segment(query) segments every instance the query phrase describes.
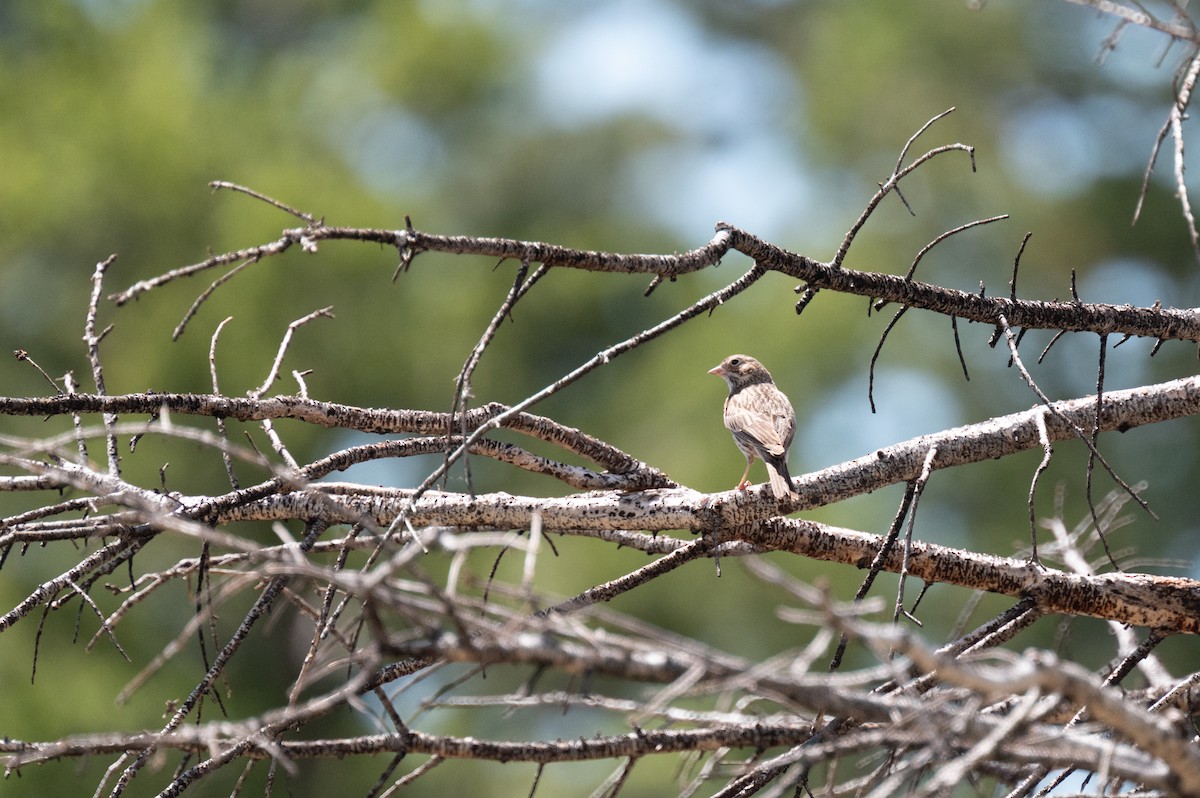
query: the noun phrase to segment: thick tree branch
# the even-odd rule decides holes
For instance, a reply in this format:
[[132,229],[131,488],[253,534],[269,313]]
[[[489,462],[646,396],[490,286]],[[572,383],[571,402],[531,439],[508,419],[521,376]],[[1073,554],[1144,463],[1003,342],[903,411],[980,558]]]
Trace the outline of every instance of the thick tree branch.
[[[1146,425],[1200,414],[1200,377],[1190,377],[1143,387],[1106,393],[1097,419],[1095,397],[1068,400],[929,435],[884,448],[873,454],[797,478],[800,499],[782,506],[790,512],[820,506],[913,478],[920,472],[928,448],[935,445],[939,451],[934,470],[993,459],[1044,447],[1040,424],[1051,442],[1075,438],[1075,427],[1089,428],[1097,421],[1099,431],[1126,431]],[[192,394],[158,394],[105,397],[77,394],[39,398],[0,398],[0,414],[49,415],[77,412],[153,413],[159,410],[249,421],[267,418],[290,418],[372,432],[444,433],[448,414],[425,411],[365,409],[292,397],[278,397],[256,400]],[[504,425],[591,457],[618,473],[652,468],[585,434],[540,417],[522,413],[507,419]],[[729,523],[735,524],[777,507],[762,491],[751,490],[744,499],[719,505]],[[503,405],[491,404],[468,413],[469,428],[476,429],[497,416]],[[622,513],[634,507],[650,507],[645,496],[619,498]],[[663,526],[651,520],[647,529],[695,528],[672,515]],[[507,515],[478,523],[491,526],[528,526],[528,516],[515,525]],[[49,485],[44,477],[37,482],[0,483],[0,489]],[[418,514],[413,523],[446,521]],[[438,503],[429,500],[417,508],[429,513]],[[650,520],[640,514],[635,517],[640,525]],[[462,498],[478,509],[481,502]],[[592,515],[602,517],[607,514],[601,509]],[[397,491],[394,495],[402,502],[404,493]]]

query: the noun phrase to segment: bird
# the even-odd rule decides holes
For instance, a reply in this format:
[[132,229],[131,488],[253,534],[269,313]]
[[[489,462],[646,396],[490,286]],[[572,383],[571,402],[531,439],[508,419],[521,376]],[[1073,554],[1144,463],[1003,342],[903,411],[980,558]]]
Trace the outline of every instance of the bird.
[[756,458],[762,460],[766,466],[773,494],[778,499],[799,497],[788,469],[787,454],[795,433],[795,414],[787,396],[775,386],[771,374],[758,360],[743,354],[733,354],[707,373],[722,377],[730,390],[724,404],[724,424],[731,432],[735,443],[747,459],[747,466],[737,486],[738,491],[747,489],[750,468]]

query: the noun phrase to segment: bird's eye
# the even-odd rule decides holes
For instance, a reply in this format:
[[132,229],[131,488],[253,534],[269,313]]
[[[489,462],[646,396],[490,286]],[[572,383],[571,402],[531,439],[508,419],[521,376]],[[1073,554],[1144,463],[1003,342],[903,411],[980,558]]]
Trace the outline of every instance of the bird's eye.
[[730,365],[735,367],[740,365],[741,361],[740,358],[734,358],[730,360]]

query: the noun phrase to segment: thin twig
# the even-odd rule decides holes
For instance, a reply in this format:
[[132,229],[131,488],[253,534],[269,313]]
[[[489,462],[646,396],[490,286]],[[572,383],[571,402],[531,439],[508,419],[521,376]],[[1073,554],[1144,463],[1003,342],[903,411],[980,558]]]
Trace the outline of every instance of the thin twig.
[[[107,393],[100,359],[99,346],[108,329],[96,334],[96,320],[102,289],[104,274],[116,259],[116,254],[110,256],[105,260],[97,263],[92,278],[93,287],[87,313],[83,340],[86,344],[97,394],[102,396]],[[110,430],[106,434],[108,469],[109,475],[116,476],[120,474],[120,461],[116,438],[111,429],[118,419],[115,415],[106,413],[103,417],[105,426]]]
[[298,210],[266,195],[249,188],[227,181],[216,180],[210,182],[209,186],[215,190],[226,189],[242,193],[264,202],[297,217],[311,225],[318,225],[318,220],[312,215]]
[[180,339],[189,323],[199,310],[203,303],[210,298],[217,288],[229,281],[250,265],[257,262],[259,258],[255,257],[244,260],[216,279],[196,297],[172,332],[171,338],[174,342]]
[[[1008,213],[996,216],[972,221],[943,232],[928,243],[917,253],[905,275],[905,279],[912,279],[921,260],[937,245],[955,235],[976,227],[1010,218]],[[881,309],[876,306],[876,310]]]
[[13,354],[17,361],[29,363],[32,366],[41,374],[56,392],[61,395],[63,393],[63,389],[59,387],[53,378],[23,349],[15,349]]
[[1035,510],[1035,499],[1037,486],[1041,476],[1049,466],[1053,455],[1053,451],[1045,421],[1045,412],[1036,416],[1038,437],[1043,449],[1043,456],[1037,467],[1031,480],[1027,501],[1027,505],[1031,534],[1031,562],[1040,563],[1037,547],[1037,526]]
[[[528,262],[522,262],[517,270],[512,286],[465,362],[456,380],[455,391],[448,419],[447,436],[454,433],[453,425],[456,418],[460,418],[460,433],[464,436],[468,435],[466,411],[471,397],[471,378],[481,359],[484,352],[495,336],[501,324],[506,317],[511,317],[512,310],[517,301],[538,281],[547,273],[548,269],[545,265],[540,266],[526,282],[529,266]],[[469,459],[465,459],[468,494],[473,492],[473,488],[469,463]]]
[[920,499],[932,473],[938,450],[936,445],[930,447],[926,453],[920,474],[912,483],[912,498],[911,507],[907,514],[907,523],[905,527],[905,540],[892,622],[897,622],[902,614],[920,626],[920,622],[904,608],[904,592],[907,579],[910,574],[909,570],[912,553],[912,535]]
[[1107,351],[1107,335],[1099,335],[1099,346],[1096,397],[1095,405],[1096,410],[1090,434],[1089,454],[1085,471],[1085,496],[1097,533],[1110,562],[1116,570],[1121,570],[1108,545],[1107,538],[1097,515],[1093,493],[1093,479],[1095,462],[1098,454],[1097,448],[1104,400],[1104,382]]
[[869,362],[868,379],[868,395],[869,405],[872,413],[876,413],[876,407],[874,399],[874,386],[875,368],[883,347],[890,333],[909,309],[908,307],[899,307],[880,335],[879,340],[873,352]]
[[969,154],[974,172],[974,148],[964,144],[952,144],[935,148],[918,157],[906,167],[902,165],[912,145],[933,124],[955,110],[950,108],[927,121],[918,131],[911,136],[901,150],[892,174],[887,180],[880,184],[878,191],[871,197],[858,218],[850,227],[830,262],[831,267],[837,268],[842,265],[850,247],[859,232],[887,194],[896,189],[901,179],[905,177],[930,159],[946,152],[961,151]]
[[1012,360],[1017,367],[1026,383],[1042,402],[1055,415],[1066,422],[1077,438],[1085,444],[1113,479],[1127,493],[1153,518],[1158,518],[1146,502],[1116,473],[1103,455],[1098,452],[1087,433],[1077,425],[1067,420],[1055,407],[1053,402],[1043,393],[1024,366],[1016,347],[1016,340],[1008,323],[1003,314],[998,316],[997,322],[1007,339]]

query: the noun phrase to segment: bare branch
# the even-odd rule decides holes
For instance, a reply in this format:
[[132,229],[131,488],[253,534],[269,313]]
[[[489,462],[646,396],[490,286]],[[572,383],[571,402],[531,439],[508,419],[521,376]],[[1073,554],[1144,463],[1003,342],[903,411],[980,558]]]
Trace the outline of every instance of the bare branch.
[[[975,170],[973,146],[957,142],[913,150],[941,113],[911,136],[828,262],[792,252],[725,223],[699,248],[676,254],[621,254],[516,239],[426,234],[406,217],[401,230],[337,226],[242,185],[214,182],[302,220],[271,242],[222,254],[139,282],[110,298],[118,305],[202,270],[227,270],[193,301],[176,331],[252,265],[295,247],[314,255],[323,241],[373,242],[398,252],[397,280],[424,251],[516,261],[516,273],[461,364],[449,412],[361,407],[309,399],[304,370],[293,370],[300,395],[270,397],[297,327],[331,312],[327,307],[294,322],[258,361],[271,364],[261,385],[245,397],[224,396],[218,378],[218,326],[207,348],[212,394],[154,392],[110,397],[103,383],[97,322],[105,262],[96,267],[84,331],[97,391],[82,395],[69,373],[51,397],[0,397],[0,416],[44,417],[49,433],[0,434],[0,490],[13,505],[0,520],[0,568],[14,551],[44,568],[43,549],[79,551],[27,584],[0,617],[0,634],[24,621],[35,634],[34,668],[46,658],[54,613],[70,608],[90,651],[106,641],[137,666],[116,699],[141,698],[191,668],[186,689],[138,731],[70,735],[43,742],[0,737],[7,773],[54,760],[110,757],[97,790],[120,797],[137,781],[166,797],[204,789],[223,770],[240,793],[260,766],[269,793],[304,760],[382,755],[370,794],[391,794],[456,760],[529,763],[533,791],[549,764],[613,759],[598,791],[614,796],[644,777],[644,760],[676,755],[680,794],[941,794],[967,779],[1031,791],[1051,771],[1083,770],[1112,793],[1191,794],[1200,791],[1200,758],[1193,749],[1197,674],[1174,673],[1152,653],[1170,635],[1200,635],[1197,580],[1126,571],[1097,574],[1100,546],[1129,523],[1119,512],[1145,485],[1092,502],[1091,472],[1101,434],[1200,414],[1200,376],[1110,391],[1105,374],[1108,335],[1200,342],[1200,311],[1081,302],[1073,275],[1068,302],[1022,299],[1017,277],[1028,234],[1012,263],[1007,293],[964,292],[912,279],[926,254],[942,241],[1005,216],[968,221],[872,271],[845,268],[851,246],[890,192],[914,215],[900,183],[944,153],[964,152]],[[983,324],[1042,402],[1030,409],[904,441],[794,479],[798,496],[778,502],[765,487],[701,494],[603,439],[527,411],[626,354],[734,300],[772,271],[797,279],[797,315],[823,290],[868,298],[869,315],[891,302],[897,312],[880,337],[877,357],[896,322],[913,309],[950,317],[958,361],[968,374],[957,320]],[[633,276],[648,288],[717,266],[732,251],[753,261],[730,281],[593,355],[512,404],[473,405],[473,374],[515,306],[552,267]],[[1033,535],[1036,491],[1057,441],[1078,440],[1088,449],[1087,515],[1068,530],[1058,492],[1054,542],[1006,557],[922,541],[930,522],[916,507],[935,474],[1036,450],[1042,456],[1024,496]],[[645,598],[681,577],[688,591],[738,589],[734,602],[767,596],[760,618],[786,627],[786,634],[721,634],[730,650],[645,615]],[[1018,354],[1022,335],[1042,328],[1060,338],[1083,331],[1101,338],[1095,395],[1052,402]],[[1018,651],[1013,641],[1045,616],[1103,619],[1116,630],[1111,651],[1093,646],[1094,672],[1039,651]],[[830,506],[895,484],[905,491],[883,536],[782,514]],[[535,473],[552,477],[543,496],[489,489],[433,490],[454,463],[474,455],[499,463],[496,474]],[[423,456],[437,462],[414,490],[329,479],[354,465]],[[896,623],[963,589],[952,632],[935,648]],[[852,603],[839,604],[798,557],[868,570]],[[314,454],[284,433],[301,426],[397,436]],[[281,676],[276,705],[247,704],[241,670],[257,650]],[[431,733],[459,728],[446,714],[528,715],[521,734]],[[178,589],[191,610],[147,650],[143,617]],[[1182,186],[1182,121],[1200,64],[1195,55],[1179,81],[1171,131],[1176,141],[1176,181]],[[1169,25],[1131,7],[1088,2],[1121,20],[1108,45],[1127,24],[1186,27],[1182,7]],[[574,569],[590,552],[622,548],[650,556],[641,562]],[[198,459],[173,465],[170,491],[165,464],[144,453],[179,440]],[[232,444],[230,426],[261,424],[271,447]],[[884,572],[900,575],[892,612],[872,593]],[[1151,563],[1131,546],[1109,554],[1128,569]],[[196,478],[221,459],[229,488]],[[106,465],[90,463],[86,447],[100,438],[108,444]],[[727,558],[732,578],[714,579],[707,558]],[[117,437],[132,437],[125,475],[116,454]],[[371,732],[322,737],[348,720]],[[1149,684],[1116,691],[1136,668]],[[915,599],[903,597],[913,578],[923,582]],[[268,617],[284,630],[265,636]]]

